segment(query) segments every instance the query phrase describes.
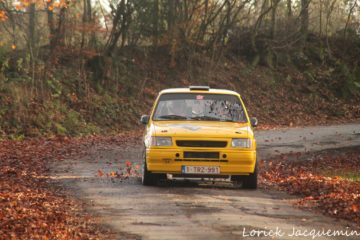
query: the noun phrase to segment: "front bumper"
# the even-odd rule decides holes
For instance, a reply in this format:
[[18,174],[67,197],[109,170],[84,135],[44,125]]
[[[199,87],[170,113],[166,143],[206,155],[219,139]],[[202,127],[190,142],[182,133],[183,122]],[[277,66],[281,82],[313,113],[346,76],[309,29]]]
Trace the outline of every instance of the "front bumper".
[[[174,148],[152,148],[150,149],[146,149],[146,155],[147,169],[152,172],[157,173],[182,174],[181,170],[182,166],[216,166],[220,167],[220,175],[247,175],[254,172],[256,160],[256,151],[252,150],[232,149],[226,148],[219,150],[215,150],[220,154],[220,159],[187,159],[183,158],[184,149]],[[205,149],[186,149],[186,151],[192,151],[205,152]],[[212,148],[209,152],[214,152]]]

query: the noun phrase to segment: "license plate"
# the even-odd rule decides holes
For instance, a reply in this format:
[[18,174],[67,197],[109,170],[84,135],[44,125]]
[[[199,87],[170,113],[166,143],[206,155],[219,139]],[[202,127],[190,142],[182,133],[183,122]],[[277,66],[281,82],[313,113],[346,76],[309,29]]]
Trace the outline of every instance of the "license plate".
[[216,166],[182,166],[182,173],[189,174],[220,174],[220,167]]

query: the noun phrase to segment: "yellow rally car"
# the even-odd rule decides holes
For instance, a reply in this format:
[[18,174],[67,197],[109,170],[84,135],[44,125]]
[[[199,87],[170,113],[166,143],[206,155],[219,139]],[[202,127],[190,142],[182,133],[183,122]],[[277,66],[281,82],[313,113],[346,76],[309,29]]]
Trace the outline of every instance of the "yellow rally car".
[[151,115],[143,115],[140,121],[147,126],[144,138],[145,149],[142,176],[142,185],[155,185],[159,180],[166,179],[168,175],[172,178],[193,178],[206,179],[225,178],[237,183],[241,183],[244,188],[257,189],[256,143],[252,127],[257,125],[256,117],[249,119],[246,109],[239,94],[233,91],[217,89],[211,89],[205,86],[192,86],[188,88],[181,88],[167,89],[160,92],[152,109]]

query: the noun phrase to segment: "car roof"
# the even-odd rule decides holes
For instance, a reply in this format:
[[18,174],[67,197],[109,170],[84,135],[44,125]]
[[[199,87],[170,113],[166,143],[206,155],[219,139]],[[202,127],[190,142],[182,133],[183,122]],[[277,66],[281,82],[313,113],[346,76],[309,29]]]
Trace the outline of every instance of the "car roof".
[[234,91],[223,89],[215,89],[211,88],[208,90],[190,90],[190,88],[172,88],[168,89],[165,89],[160,92],[160,94],[169,93],[199,93],[206,94],[210,93],[215,94],[223,94],[236,95],[240,95],[240,94]]

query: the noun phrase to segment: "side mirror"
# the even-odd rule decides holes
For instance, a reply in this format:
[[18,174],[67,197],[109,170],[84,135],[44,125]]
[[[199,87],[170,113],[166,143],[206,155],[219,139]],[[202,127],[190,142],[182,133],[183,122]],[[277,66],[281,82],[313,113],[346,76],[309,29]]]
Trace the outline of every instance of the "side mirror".
[[148,124],[150,117],[149,115],[142,115],[140,119],[140,122],[145,125]]
[[258,123],[258,121],[256,117],[252,117],[251,116],[250,121],[252,127],[257,127]]

